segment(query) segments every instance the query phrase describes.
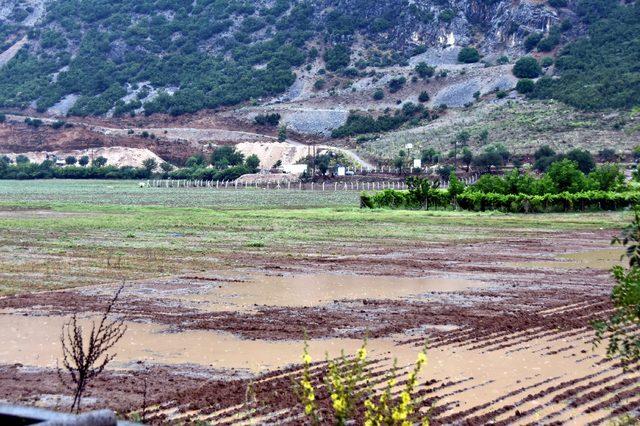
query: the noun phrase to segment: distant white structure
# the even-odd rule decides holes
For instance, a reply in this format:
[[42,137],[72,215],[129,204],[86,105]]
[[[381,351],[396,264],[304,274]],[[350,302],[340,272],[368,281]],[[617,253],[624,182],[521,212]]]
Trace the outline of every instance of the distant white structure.
[[421,168],[422,166],[422,164],[421,159],[414,159],[413,162],[413,168]]
[[282,170],[286,173],[291,174],[301,175],[302,174],[306,171],[308,166],[305,164],[287,164],[282,166]]
[[346,168],[344,166],[340,166],[338,167],[337,168],[337,176],[345,176],[346,174]]

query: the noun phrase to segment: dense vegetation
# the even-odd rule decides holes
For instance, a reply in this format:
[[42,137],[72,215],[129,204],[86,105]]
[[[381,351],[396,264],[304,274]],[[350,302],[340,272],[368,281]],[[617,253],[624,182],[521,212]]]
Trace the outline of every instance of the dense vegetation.
[[30,162],[26,157],[17,156],[15,163],[10,162],[6,157],[0,158],[0,179],[24,180],[31,179],[144,179],[151,177],[153,169],[157,168],[157,164],[148,163],[146,167],[135,168],[133,167],[118,167],[105,164],[108,162],[102,157],[98,157],[90,164],[83,158],[77,161],[67,159],[67,165],[63,167],[57,166],[52,160],[46,160],[39,164]]
[[65,165],[61,166],[50,160],[46,160],[39,164],[30,162],[28,158],[19,154],[14,161],[5,156],[0,157],[0,179],[13,179],[17,180],[38,179],[148,179],[154,177],[181,179],[214,180],[227,181],[235,180],[243,175],[256,172],[260,165],[259,157],[252,155],[245,159],[243,154],[237,151],[232,147],[224,146],[215,149],[208,159],[203,156],[196,156],[188,159],[184,168],[174,170],[173,164],[165,163],[159,164],[153,159],[144,160],[142,167],[135,167],[127,166],[119,167],[107,164],[107,159],[103,157],[98,157],[90,161],[88,156],[78,158],[70,156],[65,159]]
[[[81,97],[69,113],[77,115],[99,115],[111,110],[117,115],[136,113],[144,106],[147,113],[164,112],[179,114],[241,102],[283,92],[296,80],[292,68],[317,59],[318,50],[307,42],[323,33],[326,47],[324,57],[328,70],[335,71],[349,66],[351,45],[357,31],[365,31],[371,38],[398,25],[402,17],[419,14],[419,10],[405,2],[389,2],[372,10],[367,0],[356,0],[349,8],[343,7],[322,15],[318,6],[306,1],[280,0],[261,2],[242,0],[201,0],[190,2],[179,0],[123,0],[106,2],[95,0],[55,0],[48,4],[43,22],[28,32],[30,42],[0,73],[0,106],[23,107],[35,101],[39,110],[45,110],[71,93]],[[383,47],[379,53],[373,53],[369,59],[372,64],[387,65],[406,60],[404,52],[385,53]],[[0,31],[1,40],[18,30],[20,26],[1,23]]]
[[[407,102],[399,109],[392,114],[387,113],[375,118],[367,114],[354,112],[349,115],[345,124],[332,131],[332,138],[339,138],[370,133],[384,132],[396,129],[405,123],[413,120],[430,119],[437,116],[437,112],[428,110],[421,104],[415,104],[411,102]],[[422,99],[428,100],[428,93],[424,92]]]
[[362,194],[362,205],[371,208],[448,208],[454,205],[462,209],[475,211],[496,210],[511,212],[540,212],[563,211],[612,210],[628,207],[640,202],[640,192],[625,183],[624,176],[616,165],[607,164],[594,168],[588,175],[581,171],[577,162],[565,158],[553,163],[545,174],[539,177],[516,170],[504,176],[485,174],[474,184],[466,187],[452,174],[448,190],[438,189],[438,182],[432,183],[428,179],[410,178],[408,191],[387,190],[374,194]]
[[556,69],[560,79],[544,77],[537,82],[533,96],[539,98],[555,98],[582,109],[592,110],[606,108],[629,108],[640,104],[640,3],[634,2],[624,5],[608,0],[580,0],[578,7],[578,13],[584,23],[589,25],[589,35],[574,42],[562,49],[556,61]]
[[[119,113],[128,113],[144,105],[148,113],[163,112],[178,114],[234,103],[282,92],[296,80],[291,68],[305,62],[307,55],[303,48],[305,41],[312,37],[311,6],[304,4],[291,7],[289,0],[278,0],[270,7],[259,8],[251,2],[235,1],[125,0],[114,2],[86,0],[58,0],[49,4],[44,24],[31,32],[30,38],[34,40],[30,48],[24,48],[0,73],[0,105],[22,107],[35,100],[39,109],[44,110],[70,94],[79,94],[80,98],[70,113],[79,115],[102,114],[117,106]],[[257,36],[267,27],[271,28],[268,36]],[[52,80],[50,75],[61,70],[56,79]],[[121,100],[127,93],[131,99],[126,102]]]

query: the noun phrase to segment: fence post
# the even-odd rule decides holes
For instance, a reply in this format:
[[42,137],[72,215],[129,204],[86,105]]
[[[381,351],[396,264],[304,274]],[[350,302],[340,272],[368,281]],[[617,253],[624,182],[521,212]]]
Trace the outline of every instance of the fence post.
[[325,183],[323,180],[322,187],[322,191],[325,191]]
[[337,191],[337,182],[334,182],[334,191]]

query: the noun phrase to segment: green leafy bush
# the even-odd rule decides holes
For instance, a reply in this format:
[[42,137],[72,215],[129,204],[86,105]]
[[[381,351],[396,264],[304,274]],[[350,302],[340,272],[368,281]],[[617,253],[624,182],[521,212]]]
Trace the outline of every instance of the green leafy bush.
[[421,62],[416,65],[415,70],[418,75],[422,78],[428,78],[432,77],[435,73],[435,67],[430,66],[425,62]]
[[458,62],[465,63],[477,63],[480,59],[480,55],[477,49],[472,47],[465,47],[461,49],[458,55]]
[[269,113],[267,114],[260,114],[255,116],[254,120],[256,124],[263,126],[270,126],[274,127],[278,125],[282,116],[278,113]]
[[536,78],[543,72],[538,62],[535,58],[529,56],[525,56],[527,57],[520,58],[515,64],[513,68],[513,73],[516,77],[521,78]]
[[527,94],[533,92],[535,85],[534,81],[530,79],[520,79],[516,85],[516,89],[519,93],[523,94]]
[[347,67],[350,63],[351,51],[349,47],[341,44],[329,49],[325,52],[324,59],[326,64],[326,68],[331,71],[336,71],[341,68]]
[[406,82],[406,78],[404,77],[398,77],[391,79],[388,83],[389,90],[391,93],[395,93],[402,89],[404,86]]

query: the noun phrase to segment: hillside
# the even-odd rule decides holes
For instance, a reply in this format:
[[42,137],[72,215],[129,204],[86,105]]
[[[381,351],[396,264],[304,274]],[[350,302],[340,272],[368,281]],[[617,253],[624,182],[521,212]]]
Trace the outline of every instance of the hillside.
[[[541,104],[537,100],[554,99],[568,105],[554,109],[568,118],[588,113],[598,124],[613,112],[631,118],[608,134],[609,127],[577,127],[566,146],[589,146],[596,139],[601,146],[620,141],[614,148],[624,151],[639,143],[636,116],[629,112],[640,100],[640,7],[635,0],[619,4],[605,0],[433,0],[403,1],[327,0],[311,2],[296,0],[249,1],[229,0],[145,0],[96,1],[92,0],[13,0],[0,7],[0,104],[6,111],[31,116],[66,118],[77,123],[90,123],[95,116],[106,126],[124,130],[185,127],[184,136],[141,142],[122,130],[111,144],[134,147],[166,144],[181,138],[191,150],[162,146],[154,153],[183,151],[187,155],[212,144],[249,142],[243,138],[228,140],[219,132],[251,130],[268,140],[277,133],[275,126],[254,126],[255,116],[278,112],[291,137],[302,142],[310,140],[355,148],[375,159],[392,159],[407,134],[428,136],[457,118],[459,111],[490,111],[508,95],[524,112]],[[515,141],[506,133],[495,138],[506,145],[518,144],[516,151],[563,138],[544,131],[526,138],[531,144]],[[9,139],[43,140],[42,129],[18,129],[8,126]],[[487,127],[499,127],[502,117],[481,113]],[[523,69],[517,60],[526,55],[537,60]],[[211,129],[206,137],[194,136],[189,128]],[[210,128],[200,122],[206,117],[217,117]],[[0,151],[15,150],[21,146],[0,146]]]

